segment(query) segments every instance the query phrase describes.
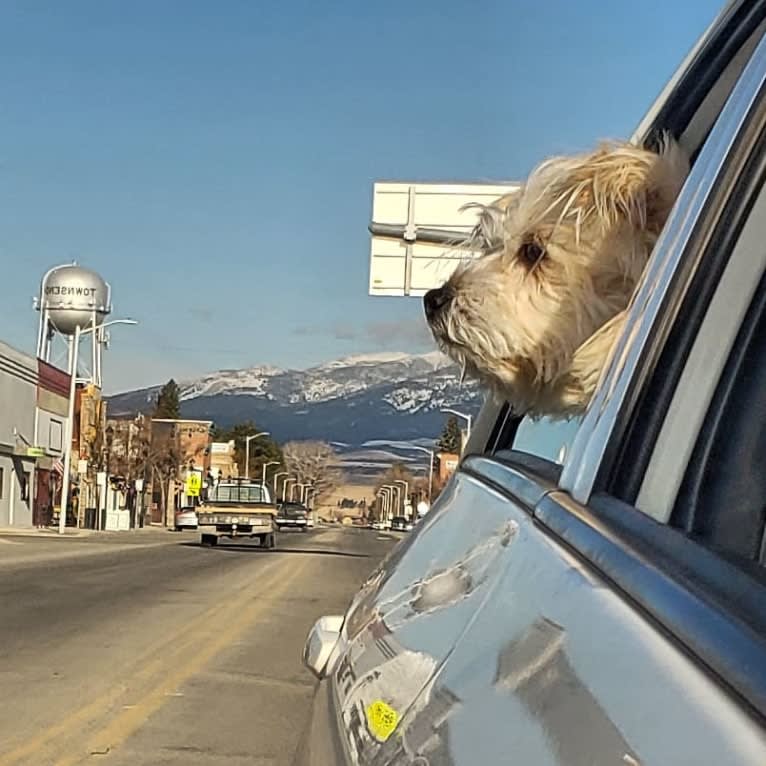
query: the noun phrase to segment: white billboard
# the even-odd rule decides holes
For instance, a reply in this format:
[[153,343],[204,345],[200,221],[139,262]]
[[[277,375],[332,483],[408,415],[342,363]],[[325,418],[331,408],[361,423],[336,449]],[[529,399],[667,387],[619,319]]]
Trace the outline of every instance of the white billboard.
[[465,238],[475,226],[479,211],[472,204],[488,205],[516,188],[517,184],[484,184],[474,183],[452,184],[397,182],[375,182],[373,189],[372,221],[369,227],[372,235],[370,261],[369,294],[381,296],[421,296],[430,289],[440,286],[463,259],[475,257],[478,253],[456,248],[450,245]]

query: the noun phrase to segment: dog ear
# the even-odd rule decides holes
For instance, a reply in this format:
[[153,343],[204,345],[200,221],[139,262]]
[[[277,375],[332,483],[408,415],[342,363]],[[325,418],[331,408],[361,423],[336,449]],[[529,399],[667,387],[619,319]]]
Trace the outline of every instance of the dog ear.
[[657,151],[652,151],[629,144],[606,144],[587,156],[578,169],[574,180],[577,190],[576,207],[588,210],[607,223],[615,223],[626,219],[634,226],[658,235],[663,226],[689,171],[688,159],[676,141],[667,133],[658,138]]
[[655,155],[654,163],[650,174],[647,195],[647,223],[651,226],[651,230],[658,234],[664,225],[690,171],[690,164],[688,156],[671,134],[663,133],[657,138],[657,150],[651,153]]
[[622,310],[604,324],[575,351],[568,372],[559,380],[556,405],[553,409],[559,415],[570,417],[584,413],[589,404],[594,393],[609,368],[618,339],[625,329],[628,310]]

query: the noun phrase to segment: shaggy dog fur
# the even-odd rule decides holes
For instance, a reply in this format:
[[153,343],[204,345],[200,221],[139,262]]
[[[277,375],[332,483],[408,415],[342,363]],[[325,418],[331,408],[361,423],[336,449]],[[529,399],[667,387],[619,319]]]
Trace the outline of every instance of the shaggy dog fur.
[[628,143],[607,143],[583,155],[550,158],[536,168],[522,187],[483,210],[468,244],[483,251],[483,256],[461,265],[441,288],[429,291],[424,298],[426,317],[438,345],[463,368],[464,373],[478,378],[511,404],[516,412],[537,416],[569,417],[581,413],[587,406],[616,337],[622,329],[625,311],[653,248],[690,168],[686,156],[674,140],[664,135],[656,153]]

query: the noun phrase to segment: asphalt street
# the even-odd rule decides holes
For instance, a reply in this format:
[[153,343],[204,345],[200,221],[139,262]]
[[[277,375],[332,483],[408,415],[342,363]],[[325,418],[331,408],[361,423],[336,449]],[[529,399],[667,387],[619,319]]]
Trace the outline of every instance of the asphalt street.
[[0,536],[0,766],[72,766],[77,763],[122,766],[289,764],[308,716],[315,684],[299,659],[306,634],[318,615],[343,612],[355,589],[393,544],[392,538],[366,530],[331,528],[302,533],[282,533],[276,551],[259,550],[256,543],[224,543],[213,549],[199,547],[195,533],[177,534],[153,530],[71,539]]

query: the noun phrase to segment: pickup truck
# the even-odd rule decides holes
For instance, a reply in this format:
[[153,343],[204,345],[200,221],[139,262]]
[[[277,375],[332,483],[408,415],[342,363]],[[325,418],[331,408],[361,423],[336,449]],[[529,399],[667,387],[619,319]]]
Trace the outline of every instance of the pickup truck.
[[208,546],[216,545],[220,537],[232,538],[258,538],[261,547],[270,549],[275,547],[277,528],[276,518],[278,509],[272,501],[268,488],[250,480],[228,480],[207,488],[204,498],[197,509],[198,526],[201,530],[201,544]]

